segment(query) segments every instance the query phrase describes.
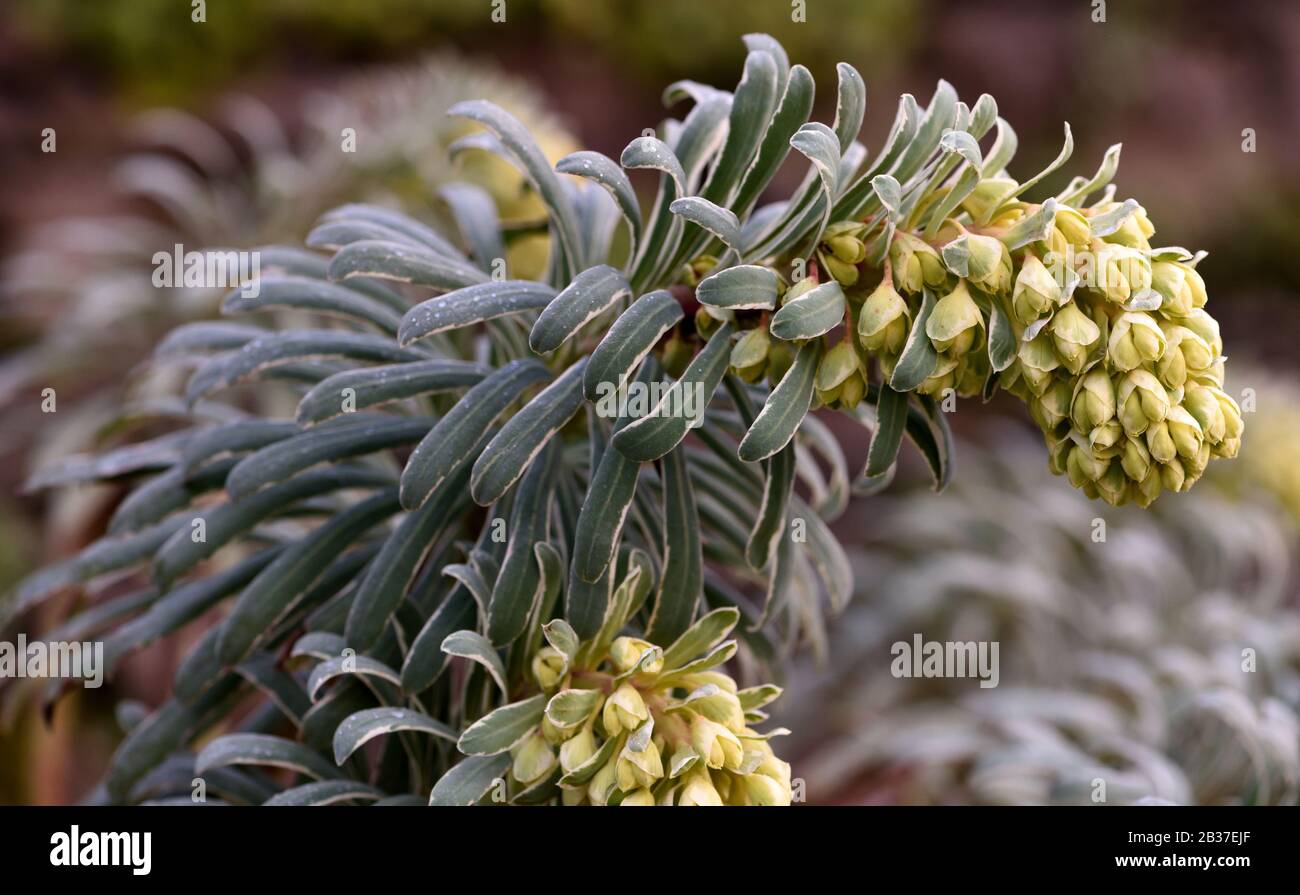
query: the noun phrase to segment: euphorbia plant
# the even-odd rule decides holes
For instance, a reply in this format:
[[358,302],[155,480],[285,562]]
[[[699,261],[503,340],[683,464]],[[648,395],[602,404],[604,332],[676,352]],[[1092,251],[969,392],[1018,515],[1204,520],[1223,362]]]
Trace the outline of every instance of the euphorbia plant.
[[[178,668],[173,698],[133,729],[115,756],[105,792],[117,801],[187,792],[194,772],[229,800],[478,802],[767,803],[790,801],[790,774],[754,727],[776,688],[741,688],[719,667],[738,653],[768,665],[789,645],[823,642],[822,590],[837,609],[852,589],[847,561],[826,525],[855,489],[887,481],[904,434],[917,444],[941,487],[951,470],[942,404],[951,392],[987,393],[1002,384],[1027,397],[1071,478],[1109,499],[1151,495],[1151,469],[1166,488],[1191,481],[1207,450],[1230,454],[1240,426],[1219,390],[1218,338],[1210,338],[1190,255],[1149,248],[1136,203],[1081,205],[1113,175],[1114,152],[1097,176],[1037,205],[1020,199],[1044,174],[1018,185],[1004,174],[1016,141],[988,95],[969,108],[942,82],[926,110],[905,95],[889,138],[871,162],[857,138],[866,102],[859,73],[841,64],[834,125],[810,122],[814,82],[771,38],[755,35],[734,93],[682,81],[665,94],[691,111],[627,145],[619,165],[596,152],[573,153],[552,169],[522,125],[490,102],[461,103],[450,111],[486,129],[452,148],[487,147],[516,163],[547,208],[551,251],[543,280],[514,278],[504,259],[515,230],[501,227],[488,200],[461,192],[452,235],[376,206],[344,206],[324,216],[302,249],[264,249],[259,297],[228,296],[231,314],[293,308],[320,319],[308,327],[205,323],[178,328],[158,349],[159,362],[200,360],[185,390],[195,425],[102,459],[106,475],[145,478],[121,504],[106,539],[24,583],[12,608],[23,609],[54,587],[148,562],[152,585],[90,609],[96,620],[131,616],[106,635],[111,662],[228,599],[232,606]],[[1031,260],[1084,243],[1107,262],[1139,258],[1126,290],[1074,279],[1054,291]],[[828,428],[808,411],[822,406],[854,412],[873,432],[866,469],[854,484]],[[293,390],[299,401],[291,419],[254,417],[214,398],[245,388]],[[788,201],[758,203],[792,147],[812,164]],[[657,172],[657,194],[646,214],[624,169]],[[1208,352],[1166,364],[1166,352],[1192,337]],[[250,767],[286,766],[314,782],[275,780]],[[266,699],[235,722],[230,707],[254,689]],[[214,728],[224,731],[193,759],[184,747]],[[1098,377],[1122,379],[1109,405]],[[998,126],[987,158],[978,141]],[[392,733],[375,752],[360,746]]]

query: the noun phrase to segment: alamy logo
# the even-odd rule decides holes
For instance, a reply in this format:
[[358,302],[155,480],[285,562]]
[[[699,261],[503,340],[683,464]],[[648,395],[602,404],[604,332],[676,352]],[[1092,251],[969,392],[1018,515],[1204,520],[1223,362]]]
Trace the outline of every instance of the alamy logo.
[[160,251],[151,256],[154,267],[152,282],[155,287],[224,288],[240,287],[240,294],[246,298],[256,298],[260,293],[260,253],[256,251],[215,250],[186,252],[181,243],[176,243],[172,252]]
[[84,687],[93,689],[102,686],[104,670],[104,642],[33,641],[29,644],[25,635],[20,633],[16,643],[0,642],[0,678],[59,678],[82,679]]
[[995,688],[999,681],[999,641],[924,641],[920,633],[914,635],[912,643],[897,641],[891,646],[891,674],[897,678],[978,678],[980,688]]
[[51,836],[50,862],[55,867],[100,866],[131,866],[133,875],[142,876],[151,872],[151,832],[138,833],[82,832],[77,825],[73,825],[69,832],[57,832]]
[[692,429],[703,423],[705,404],[703,382],[680,380],[676,383],[634,381],[629,383],[625,374],[616,383],[609,381],[598,382],[596,389],[598,397],[595,403],[595,412],[599,417],[615,419],[623,417],[639,418],[648,415],[672,418],[688,418]]

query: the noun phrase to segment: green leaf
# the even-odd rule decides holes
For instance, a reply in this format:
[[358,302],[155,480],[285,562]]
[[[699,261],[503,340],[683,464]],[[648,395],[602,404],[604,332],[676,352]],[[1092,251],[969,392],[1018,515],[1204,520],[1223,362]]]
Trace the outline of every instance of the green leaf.
[[907,393],[897,391],[885,384],[880,390],[877,406],[877,422],[870,445],[864,475],[869,478],[883,474],[895,461],[903,436],[909,403]]
[[590,179],[606,190],[615,202],[627,226],[630,237],[629,258],[633,258],[642,234],[642,215],[632,184],[621,168],[604,154],[591,151],[579,151],[561,158],[555,167],[558,172]]
[[598,689],[564,689],[552,696],[546,705],[545,714],[552,725],[561,730],[567,730],[579,727],[586,722],[603,702],[605,693]]
[[701,304],[728,310],[771,310],[776,308],[778,285],[777,277],[774,271],[768,268],[755,265],[740,265],[716,271],[701,281],[696,290],[696,297]]
[[476,503],[486,507],[498,501],[525,472],[558,431],[576,415],[584,402],[581,388],[587,360],[583,358],[571,366],[506,422],[483,450],[474,463],[470,483],[470,490]]
[[390,335],[395,334],[401,318],[394,310],[381,302],[345,286],[322,280],[304,277],[271,275],[260,277],[255,284],[258,290],[256,295],[246,294],[247,287],[235,288],[224,297],[221,310],[224,314],[257,312],[270,308],[282,307],[304,309],[331,316],[368,323]]
[[341,765],[363,745],[376,737],[402,731],[411,731],[425,733],[453,742],[458,738],[452,729],[422,713],[402,708],[379,707],[360,711],[347,717],[335,732],[333,740],[333,752],[335,763]]
[[840,612],[846,607],[853,594],[853,580],[852,569],[841,545],[824,521],[796,495],[792,499],[792,511],[805,520],[807,539],[806,553],[827,591],[833,611]]
[[621,272],[610,266],[601,264],[588,269],[577,275],[542,311],[530,332],[529,343],[532,350],[540,354],[552,352],[574,335],[586,324],[622,300],[631,296],[631,288]]
[[476,804],[491,790],[498,780],[503,780],[511,765],[512,759],[508,753],[490,755],[472,755],[464,758],[444,774],[437,782],[430,793],[429,802],[430,806],[470,806]]
[[557,271],[565,282],[577,272],[581,258],[581,241],[576,214],[563,185],[529,132],[519,121],[498,106],[483,100],[473,100],[455,104],[447,112],[448,116],[468,118],[481,124],[493,133],[505,148],[519,163],[521,169],[546,204],[565,263]]
[[178,326],[170,331],[156,346],[153,353],[154,359],[183,358],[189,359],[196,353],[226,352],[237,349],[272,332],[261,327],[222,321],[203,321]]
[[698,196],[687,196],[673,201],[670,206],[670,212],[706,230],[730,248],[739,249],[740,223],[734,213]]
[[1014,330],[1009,317],[1003,307],[1001,300],[991,296],[990,305],[988,353],[991,368],[994,373],[999,373],[1008,368],[1015,359],[1019,347]]
[[373,334],[348,332],[337,330],[308,330],[304,329],[275,333],[250,342],[233,353],[212,359],[199,368],[186,385],[186,401],[192,405],[201,398],[262,374],[275,367],[307,360],[338,357],[378,363],[426,360],[426,354],[396,347],[389,337]]
[[507,534],[508,544],[501,570],[493,586],[487,613],[487,634],[492,643],[503,646],[513,641],[523,633],[544,586],[534,547],[548,539],[553,490],[557,476],[556,463],[558,452],[552,449],[535,463],[523,479],[515,495]]
[[759,570],[765,568],[775,545],[785,528],[786,511],[794,484],[796,451],[793,438],[786,446],[771,456],[768,461],[762,502],[753,528],[750,533],[746,548],[746,560],[752,569]]
[[441,646],[442,651],[449,655],[466,658],[476,662],[484,667],[500,689],[503,695],[508,694],[508,686],[506,682],[506,669],[499,655],[488,639],[475,631],[461,630],[448,635],[444,640]]
[[[617,550],[623,526],[637,486],[639,463],[627,457],[619,450],[605,450],[590,483],[579,515],[573,547],[572,567],[577,577],[592,584],[603,580]],[[570,613],[570,619],[582,634],[582,628]]]
[[433,334],[470,326],[492,319],[544,309],[556,296],[556,291],[546,284],[527,280],[494,280],[460,289],[424,301],[407,310],[397,332],[399,344],[406,346],[417,340]]
[[313,701],[317,700],[323,687],[331,681],[342,677],[355,676],[374,689],[378,696],[395,695],[393,688],[400,688],[400,679],[398,674],[386,664],[369,656],[348,654],[335,657],[322,661],[313,668],[306,685],[308,695]]
[[591,354],[583,375],[583,392],[587,400],[595,402],[610,389],[617,389],[620,384],[631,379],[640,363],[666,333],[683,318],[683,310],[677,300],[667,291],[658,290],[642,296],[620,315]]
[[703,584],[702,540],[696,502],[687,471],[685,448],[680,446],[665,455],[662,462],[664,513],[663,573],[657,598],[646,629],[646,638],[655,643],[670,643],[677,639],[690,624],[699,605]]
[[455,182],[442,185],[437,194],[446,202],[452,213],[463,238],[470,248],[479,268],[490,275],[498,262],[504,263],[506,256],[496,204],[491,194],[481,186],[466,182]]
[[[165,587],[239,536],[298,502],[319,495],[349,488],[378,487],[391,484],[391,477],[377,470],[342,466],[338,466],[299,475],[245,498],[211,506],[182,521],[181,527],[158,548],[153,560],[152,577],[160,585]],[[200,520],[203,538],[197,538]]]
[[488,755],[506,752],[526,737],[542,719],[547,701],[545,694],[538,694],[527,699],[498,708],[478,720],[463,732],[458,742],[458,747],[462,753],[469,755]]
[[733,607],[725,607],[711,611],[698,620],[664,651],[664,669],[670,671],[684,667],[694,659],[712,649],[724,639],[736,625],[740,618],[740,611]]
[[485,273],[466,262],[407,243],[381,240],[363,240],[351,243],[339,249],[330,262],[328,271],[330,279],[344,282],[357,277],[368,277],[449,291],[484,282],[489,278]]
[[407,514],[388,537],[357,588],[348,614],[345,635],[348,644],[358,650],[370,650],[379,639],[388,623],[401,604],[425,559],[443,532],[458,521],[468,502],[464,489],[466,477],[463,472],[451,478],[421,507]]
[[830,280],[817,286],[783,305],[771,318],[769,329],[772,336],[787,341],[814,339],[830,331],[843,322],[847,305],[842,289],[836,281]]
[[818,364],[821,356],[821,340],[813,340],[801,346],[790,368],[770,394],[754,423],[746,433],[738,448],[739,457],[744,461],[753,462],[767,458],[778,452],[790,442],[810,407]]
[[777,104],[778,65],[776,60],[768,51],[760,50],[747,53],[741,80],[734,93],[730,111],[727,138],[717,162],[701,194],[707,200],[727,204],[735,194],[740,179],[750,165],[772,118]]
[[276,736],[252,733],[234,733],[217,738],[202,749],[195,759],[195,774],[200,776],[212,769],[240,765],[268,766],[286,768],[319,780],[340,778],[341,772],[320,755],[302,744]]
[[403,664],[401,678],[403,690],[408,693],[415,694],[427,689],[440,675],[446,664],[446,655],[441,650],[441,645],[448,634],[474,624],[478,613],[477,604],[466,588],[458,585],[448,595],[428,619],[414,640]]
[[402,504],[409,509],[422,505],[442,482],[459,470],[471,465],[490,438],[490,427],[501,413],[530,387],[549,378],[549,371],[533,359],[520,359],[504,365],[472,388],[428,433],[411,454],[401,476]]
[[341,371],[324,379],[309,390],[299,402],[296,415],[298,423],[309,426],[344,414],[414,397],[470,387],[481,381],[490,371],[484,366],[463,361],[438,359]]
[[926,334],[926,325],[936,303],[936,299],[928,287],[923,292],[923,301],[892,375],[889,384],[894,390],[901,392],[912,391],[934,372],[937,361],[937,355],[932,343]]
[[244,658],[293,607],[301,596],[323,573],[328,560],[338,555],[362,534],[398,510],[396,488],[382,491],[340,512],[299,541],[289,546],[247,586],[221,625],[217,650],[222,663],[232,665]]
[[579,787],[589,782],[601,768],[605,766],[623,746],[625,736],[607,738],[599,749],[588,759],[563,776],[559,782],[562,787]]
[[181,450],[178,465],[186,471],[191,471],[206,461],[219,456],[250,451],[298,433],[298,426],[288,420],[250,419],[197,430],[184,444]]
[[841,152],[846,152],[853,143],[861,129],[866,107],[866,88],[862,76],[854,67],[842,62],[836,65],[838,83],[834,132],[838,140]]
[[382,790],[363,782],[350,780],[326,780],[300,785],[280,792],[264,802],[263,806],[285,807],[324,806],[345,802],[360,801],[373,802],[384,798],[385,794]]
[[223,487],[227,476],[236,461],[231,457],[208,465],[192,473],[185,470],[178,465],[140,485],[119,504],[108,524],[108,533],[114,535],[135,531],[158,522],[170,514],[191,504],[196,497]]
[[[254,496],[261,489],[283,482],[291,477],[320,463],[338,461],[416,442],[428,433],[434,421],[426,417],[397,417],[371,413],[347,415],[268,445],[240,460],[227,477],[226,490],[233,499],[239,500]],[[378,472],[370,471],[371,478],[378,477]]]
[[322,222],[368,222],[399,233],[407,240],[454,259],[462,258],[459,250],[443,236],[426,225],[404,214],[381,206],[354,203],[343,205],[330,210],[320,217]]
[[[705,346],[691,362],[680,379],[664,392],[659,401],[643,416],[629,423],[614,435],[611,442],[616,451],[632,461],[649,461],[664,456],[685,438],[689,431],[703,422],[704,414],[728,366],[731,346],[731,336],[736,331],[733,323],[724,321],[711,336]],[[586,579],[594,580],[594,575]]]
[[1076,183],[1072,183],[1057,199],[1061,204],[1077,208],[1082,207],[1091,193],[1103,188],[1111,182],[1118,169],[1122,144],[1115,144],[1109,147],[1097,172],[1091,179],[1078,178]]
[[795,65],[789,71],[780,105],[764,137],[753,164],[746,173],[732,206],[742,217],[751,210],[789,153],[789,140],[811,115],[815,90],[814,79],[803,65]]

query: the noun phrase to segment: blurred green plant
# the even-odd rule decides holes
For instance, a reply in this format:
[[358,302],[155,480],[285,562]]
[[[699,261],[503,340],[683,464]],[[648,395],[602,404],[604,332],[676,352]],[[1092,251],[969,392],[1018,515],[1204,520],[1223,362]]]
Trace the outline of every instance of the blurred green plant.
[[[858,597],[832,633],[830,668],[803,666],[791,677],[778,719],[798,732],[789,752],[816,801],[939,804],[1057,804],[1130,803],[1145,799],[1184,803],[1294,804],[1300,796],[1300,578],[1294,565],[1296,530],[1290,519],[1256,490],[1242,498],[1237,463],[1209,477],[1200,491],[1154,513],[1102,508],[1053,487],[1024,440],[997,430],[994,450],[963,446],[963,474],[942,499],[912,494],[873,504],[872,534],[851,550]],[[1001,666],[998,687],[981,690],[974,679],[892,677],[890,647],[919,633],[928,641],[998,641]],[[1259,413],[1258,426],[1273,430],[1266,414]],[[1285,405],[1273,404],[1271,413],[1287,416]]]

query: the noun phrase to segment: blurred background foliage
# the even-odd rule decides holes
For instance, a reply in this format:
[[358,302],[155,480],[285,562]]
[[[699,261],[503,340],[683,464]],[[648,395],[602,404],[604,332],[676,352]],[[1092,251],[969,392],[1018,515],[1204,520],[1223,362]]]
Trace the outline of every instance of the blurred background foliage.
[[[148,288],[149,255],[174,243],[249,247],[301,236],[321,210],[344,200],[382,201],[434,221],[444,212],[436,191],[452,170],[444,149],[460,135],[439,113],[459,97],[487,95],[540,126],[555,157],[578,145],[616,156],[630,137],[662,119],[661,88],[678,78],[730,84],[743,59],[742,33],[768,31],[825,84],[842,58],[862,70],[870,97],[863,141],[878,147],[902,91],[926,99],[941,76],[967,96],[989,91],[1018,132],[1026,171],[1056,155],[1062,117],[1071,122],[1083,168],[1121,139],[1120,195],[1135,194],[1164,228],[1157,241],[1210,250],[1202,268],[1237,369],[1235,388],[1257,390],[1240,460],[1218,466],[1212,485],[1150,515],[1095,508],[1043,473],[1039,447],[983,456],[989,429],[972,423],[1007,412],[1006,427],[1029,425],[1002,404],[957,414],[962,470],[953,493],[925,498],[905,470],[891,493],[857,504],[838,530],[858,551],[859,599],[838,628],[829,668],[797,668],[791,678],[796,776],[807,777],[812,801],[1081,801],[1088,773],[1109,767],[1117,799],[1295,801],[1297,684],[1295,519],[1300,518],[1300,352],[1295,351],[1300,286],[1300,5],[1199,0],[1114,0],[1098,23],[1091,4],[988,0],[618,0],[210,0],[197,24],[189,0],[10,0],[0,11],[0,586],[96,537],[119,494],[85,489],[41,500],[17,491],[25,475],[52,458],[139,434],[108,421],[155,390],[132,370],[161,332],[180,320],[213,313],[218,294]],[[122,697],[154,702],[182,644],[160,644],[133,659],[112,685],[65,700],[47,728],[8,689],[0,690],[0,801],[73,801],[97,778],[117,736],[113,708]],[[998,690],[980,691],[969,681],[899,681],[889,676],[889,643],[920,631],[929,639],[1002,637],[1003,677]],[[457,162],[492,191],[505,218],[526,221],[535,207],[519,180],[470,153]],[[1246,677],[1223,656],[1258,647],[1262,671]],[[980,587],[958,586],[942,576],[944,567],[987,570]],[[39,413],[39,389],[58,386],[58,427]],[[1112,523],[1107,545],[1087,540],[1095,516]],[[358,128],[358,153],[339,152],[341,128]],[[39,151],[45,127],[57,130],[58,153]],[[914,532],[924,549],[899,548],[897,532]],[[832,117],[834,96],[820,95],[818,116]],[[866,445],[845,445],[853,463]]]

